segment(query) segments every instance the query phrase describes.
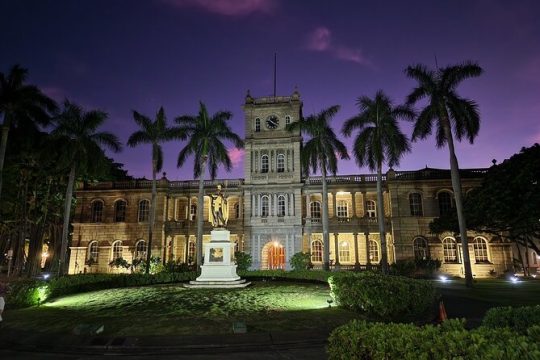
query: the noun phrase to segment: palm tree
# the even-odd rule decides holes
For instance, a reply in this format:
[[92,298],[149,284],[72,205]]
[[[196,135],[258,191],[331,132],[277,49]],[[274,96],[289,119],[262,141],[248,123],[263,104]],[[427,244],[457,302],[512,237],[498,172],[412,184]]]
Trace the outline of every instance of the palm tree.
[[59,259],[59,274],[65,273],[67,269],[66,264],[67,255],[68,235],[73,189],[77,171],[84,172],[100,166],[102,162],[103,151],[101,145],[115,152],[120,151],[121,145],[117,137],[111,133],[97,130],[107,118],[107,113],[97,110],[85,111],[79,106],[66,100],[62,112],[55,117],[56,127],[52,132],[52,135],[63,140],[65,148],[61,162],[70,168],[65,198],[61,248]]
[[477,103],[472,100],[460,97],[456,91],[457,86],[465,79],[480,76],[484,70],[476,63],[468,62],[443,68],[438,68],[434,71],[421,64],[408,67],[405,72],[408,77],[416,80],[418,84],[407,97],[407,103],[412,105],[425,98],[428,102],[416,118],[412,136],[412,140],[423,139],[430,135],[434,126],[436,127],[436,143],[438,148],[448,145],[450,156],[451,177],[461,238],[466,284],[470,288],[473,282],[469,253],[466,222],[463,212],[461,183],[460,178],[458,161],[455,153],[452,131],[459,142],[465,136],[472,145],[479,130],[480,121]]
[[194,177],[199,179],[198,199],[196,212],[197,226],[197,241],[196,239],[197,264],[200,268],[202,264],[202,257],[204,190],[204,179],[208,168],[212,180],[216,178],[218,166],[223,165],[228,172],[232,169],[232,164],[226,147],[222,141],[225,140],[231,141],[235,147],[240,148],[244,146],[242,139],[232,131],[227,122],[232,116],[232,112],[220,111],[216,113],[210,118],[206,106],[200,101],[199,113],[195,116],[186,115],[178,117],[174,120],[179,124],[181,130],[189,139],[187,144],[180,152],[178,156],[178,167],[182,167],[188,157],[193,154],[195,159],[194,164]]
[[337,155],[342,159],[348,159],[349,157],[346,147],[336,136],[329,124],[330,120],[334,117],[340,108],[337,104],[318,113],[302,119],[287,126],[287,130],[292,131],[299,130],[310,138],[303,146],[301,152],[301,164],[303,171],[307,174],[310,172],[315,173],[320,169],[322,177],[322,219],[324,252],[323,253],[323,266],[324,270],[330,270],[329,259],[329,253],[330,243],[329,239],[328,196],[327,180],[326,179],[328,172],[333,173],[334,177],[337,172]]
[[388,270],[388,260],[384,216],[384,206],[382,190],[382,164],[385,163],[390,167],[398,165],[402,155],[410,150],[409,140],[401,131],[398,125],[398,119],[414,119],[414,113],[408,106],[395,106],[386,94],[380,89],[373,99],[367,96],[358,97],[357,104],[361,113],[345,121],[342,132],[345,136],[349,137],[355,129],[359,131],[354,143],[353,153],[359,167],[368,166],[371,171],[377,171],[377,185],[378,221],[382,252],[381,264],[382,272],[386,274]]
[[136,111],[133,111],[133,117],[136,123],[140,126],[140,130],[133,133],[126,144],[132,148],[140,144],[152,144],[152,189],[149,228],[148,243],[146,255],[146,267],[145,271],[148,275],[150,268],[151,252],[153,236],[153,230],[155,222],[155,214],[157,193],[156,182],[156,173],[161,171],[163,162],[163,154],[161,146],[161,142],[169,141],[174,139],[185,138],[179,128],[167,127],[166,117],[162,106],[157,113],[154,121]]
[[9,132],[10,128],[20,122],[35,128],[36,124],[44,126],[50,124],[50,118],[49,114],[55,111],[57,107],[56,103],[51,99],[42,93],[36,86],[25,84],[27,77],[28,71],[18,65],[14,65],[10,70],[8,74],[0,73],[0,113],[3,117],[2,128],[2,133],[0,143],[0,196],[1,198],[3,170]]

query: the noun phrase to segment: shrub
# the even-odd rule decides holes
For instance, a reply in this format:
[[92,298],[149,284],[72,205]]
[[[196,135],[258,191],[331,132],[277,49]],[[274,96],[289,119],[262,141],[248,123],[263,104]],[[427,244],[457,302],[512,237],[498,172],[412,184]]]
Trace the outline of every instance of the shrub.
[[506,328],[494,329],[483,327],[469,331],[464,329],[464,321],[456,320],[449,320],[438,326],[429,325],[418,327],[412,324],[398,324],[370,323],[363,321],[355,320],[337,328],[330,335],[327,351],[330,360],[345,359],[443,359],[502,359],[509,360],[538,359],[540,355],[540,348],[534,338],[518,335]]
[[[152,256],[150,258],[150,266],[149,273],[152,274],[156,274],[165,271],[165,267],[162,263],[160,257],[156,257]],[[146,259],[137,259],[133,261],[133,266],[136,272],[145,273],[146,269],[146,265],[147,263]]]
[[237,265],[237,270],[239,271],[243,271],[247,270],[251,267],[252,263],[252,258],[250,254],[245,253],[241,251],[237,251],[234,253],[235,259],[235,261]]
[[511,307],[497,307],[488,310],[481,324],[486,327],[495,328],[507,327],[521,334],[527,334],[527,330],[533,326],[536,325],[540,326],[540,305],[535,306],[519,307],[515,308]]
[[441,260],[437,259],[433,259],[427,258],[429,259],[419,259],[415,260],[415,263],[417,271],[421,271],[422,272],[427,276],[432,277],[434,273],[438,271],[440,268],[442,264]]
[[178,272],[174,273],[161,272],[161,273],[148,275],[139,273],[131,274],[82,274],[66,276],[52,279],[47,282],[39,280],[30,280],[17,282],[12,285],[8,291],[7,302],[10,307],[16,308],[37,305],[42,302],[56,297],[79,293],[106,289],[169,283],[183,282],[196,279],[197,274],[194,272]]
[[429,278],[433,277],[434,273],[440,269],[441,265],[441,261],[437,259],[431,259],[427,259],[407,260],[399,260],[394,263],[390,267],[391,274],[395,275],[411,277],[425,277]]
[[365,272],[366,273],[340,273],[330,277],[329,281],[331,289],[331,295],[338,305],[365,315],[372,319],[384,321],[406,321],[423,319],[427,316],[431,316],[438,296],[432,284],[424,280],[417,280],[404,277]]
[[407,276],[413,276],[416,271],[416,265],[415,261],[411,260],[399,260],[392,264],[390,266],[390,271],[392,275]]
[[329,277],[334,274],[326,271],[318,270],[288,271],[280,270],[254,270],[252,271],[241,271],[238,273],[241,277],[250,278],[277,279],[298,280],[303,281],[307,280],[312,281],[327,283]]
[[182,260],[176,260],[178,261],[171,260],[166,263],[164,267],[164,271],[168,273],[180,273],[184,272],[195,271],[194,266],[188,264],[181,261]]
[[121,257],[119,257],[109,262],[109,266],[111,267],[118,268],[122,268],[129,269],[131,265],[124,259]]
[[289,262],[292,268],[297,271],[304,270],[308,270],[313,267],[312,266],[311,261],[311,257],[310,253],[299,252],[295,254],[290,258]]

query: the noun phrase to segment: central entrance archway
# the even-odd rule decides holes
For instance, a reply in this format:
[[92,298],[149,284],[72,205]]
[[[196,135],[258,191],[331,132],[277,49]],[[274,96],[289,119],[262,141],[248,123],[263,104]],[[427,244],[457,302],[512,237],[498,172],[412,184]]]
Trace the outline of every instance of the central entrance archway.
[[285,269],[285,250],[283,246],[277,241],[267,243],[262,250],[262,259],[261,268],[269,270],[270,269]]

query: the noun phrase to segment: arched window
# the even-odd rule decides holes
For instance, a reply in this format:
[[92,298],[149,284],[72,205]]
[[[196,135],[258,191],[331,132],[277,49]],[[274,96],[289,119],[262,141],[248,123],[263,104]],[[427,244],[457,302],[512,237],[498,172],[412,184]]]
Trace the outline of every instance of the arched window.
[[88,260],[94,262],[92,263],[97,263],[99,254],[99,250],[98,243],[97,241],[94,241],[89,244],[87,258]]
[[321,241],[319,240],[315,240],[311,242],[311,261],[314,263],[321,263],[322,261],[323,246]]
[[291,117],[290,116],[286,116],[285,119],[285,125],[290,125],[291,119]]
[[92,222],[97,223],[102,222],[103,216],[103,203],[101,200],[97,200],[93,202],[92,201],[91,210],[91,216]]
[[126,207],[127,203],[123,200],[119,200],[115,202],[115,222],[125,222],[126,218]]
[[373,240],[369,240],[369,254],[370,262],[375,262],[373,263],[379,262],[379,247],[377,241]]
[[124,256],[122,256],[123,254],[122,241],[117,241],[113,243],[112,250],[112,260],[115,260]]
[[135,258],[138,259],[146,259],[147,245],[145,240],[140,240],[136,243],[135,250]]
[[445,262],[454,263],[458,262],[457,246],[456,241],[454,238],[448,237],[444,239],[443,240],[443,257]]
[[149,220],[150,206],[150,202],[147,200],[142,200],[139,202],[138,209],[138,222],[146,222]]
[[267,154],[263,154],[261,158],[261,173],[268,173],[269,169],[269,158]]
[[321,203],[317,201],[314,201],[310,203],[310,208],[311,218],[318,219],[322,218],[321,217]]
[[443,191],[438,194],[438,199],[439,211],[441,216],[446,215],[452,212],[453,207],[452,200],[452,194],[447,191]]
[[197,208],[197,204],[193,203],[190,206],[190,220],[193,221],[196,219]]
[[238,201],[234,206],[235,218],[238,219],[240,218],[240,204]]
[[278,154],[277,157],[277,172],[279,173],[283,173],[285,170],[285,155],[283,154]]
[[282,217],[286,215],[286,199],[284,195],[280,195],[278,196],[277,207],[277,212],[278,210],[277,216],[278,216]]
[[488,255],[487,244],[487,240],[481,237],[475,237],[473,241],[473,246],[475,258],[476,263],[485,263],[489,262]]
[[409,195],[409,200],[410,210],[411,216],[423,216],[422,200],[421,195],[420,193],[412,193],[410,194]]
[[367,216],[371,218],[375,218],[376,216],[376,208],[375,201],[369,200],[367,201],[366,202],[366,212]]
[[260,132],[261,127],[261,123],[260,118],[256,118],[255,121],[255,132]]
[[187,253],[188,258],[187,260],[188,264],[190,264],[194,263],[195,259],[196,246],[194,241],[189,241],[188,246],[188,255]]
[[343,200],[339,200],[337,203],[337,217],[340,218],[348,218],[348,205],[347,201]]
[[429,258],[429,250],[428,246],[427,241],[425,238],[421,237],[416,237],[413,241],[414,256],[416,260],[424,260],[428,258]]
[[266,217],[269,216],[269,196],[265,195],[261,197],[261,215],[262,217]]
[[349,243],[345,241],[344,241],[339,244],[339,261],[342,262],[350,262],[350,250]]

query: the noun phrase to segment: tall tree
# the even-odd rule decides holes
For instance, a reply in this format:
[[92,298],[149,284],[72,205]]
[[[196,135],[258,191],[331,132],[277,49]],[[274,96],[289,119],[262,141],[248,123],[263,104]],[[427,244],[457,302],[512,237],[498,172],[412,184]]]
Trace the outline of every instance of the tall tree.
[[405,72],[408,77],[416,80],[418,84],[407,97],[407,104],[412,105],[423,99],[427,99],[426,104],[418,115],[416,119],[412,136],[412,140],[423,139],[432,133],[432,129],[436,126],[436,143],[439,148],[447,145],[450,156],[451,177],[455,200],[461,239],[466,283],[467,287],[472,287],[473,282],[468,243],[466,221],[463,211],[463,205],[461,184],[458,161],[455,153],[453,133],[459,142],[465,137],[472,144],[479,131],[480,121],[477,102],[462,97],[457,94],[457,87],[463,80],[481,75],[483,70],[477,63],[469,62],[464,63],[431,70],[420,64],[408,67]]
[[216,178],[218,166],[223,165],[228,172],[232,169],[232,165],[224,140],[230,141],[236,148],[243,148],[244,144],[241,138],[230,129],[228,122],[232,118],[232,113],[227,111],[219,111],[210,117],[206,107],[201,101],[198,114],[194,116],[188,115],[181,116],[175,119],[181,130],[189,139],[186,145],[180,152],[178,158],[178,167],[183,166],[186,160],[190,155],[194,155],[194,177],[199,179],[198,199],[196,212],[197,226],[197,266],[202,266],[202,259],[204,192],[204,180],[208,169],[212,180]]
[[146,254],[146,267],[145,271],[148,275],[150,269],[150,265],[153,234],[153,229],[155,225],[155,214],[157,194],[156,177],[156,173],[161,171],[163,162],[163,154],[161,144],[164,142],[176,139],[185,139],[184,133],[179,128],[173,127],[167,127],[167,122],[163,107],[160,107],[153,121],[147,117],[133,110],[133,119],[141,129],[132,134],[128,140],[127,145],[133,147],[142,144],[151,144],[152,148],[152,188],[151,203],[149,225],[148,244]]
[[337,169],[338,156],[342,159],[348,159],[349,157],[346,147],[337,137],[329,123],[339,110],[340,106],[334,105],[316,114],[311,115],[287,126],[288,131],[299,130],[310,138],[303,146],[301,152],[301,165],[304,173],[315,173],[320,169],[322,177],[322,216],[323,238],[323,266],[324,270],[330,270],[329,257],[330,250],[329,230],[328,197],[327,176],[329,172],[335,176]]
[[398,126],[398,119],[410,120],[414,118],[414,112],[407,106],[399,105],[395,107],[389,97],[385,95],[383,91],[379,90],[373,99],[367,96],[358,97],[357,103],[360,113],[346,121],[341,132],[348,137],[352,135],[353,131],[358,130],[358,134],[355,139],[353,153],[359,167],[368,166],[371,171],[377,171],[377,183],[378,221],[382,252],[381,264],[382,272],[386,274],[388,270],[388,256],[386,240],[382,183],[382,166],[384,162],[390,167],[398,165],[402,155],[410,150],[409,142]]
[[79,106],[66,100],[62,112],[55,117],[56,127],[52,132],[53,136],[61,138],[65,147],[60,163],[69,168],[69,175],[65,198],[64,214],[61,246],[59,258],[59,273],[64,274],[67,269],[66,263],[67,255],[68,238],[72,201],[72,193],[77,172],[91,171],[108,164],[103,153],[102,146],[116,152],[121,151],[121,145],[117,137],[111,133],[97,130],[103,124],[108,116],[105,112],[97,110],[85,111]]
[[2,133],[0,141],[0,199],[1,197],[4,162],[9,132],[12,126],[22,123],[26,125],[48,125],[50,122],[50,113],[54,112],[57,108],[56,103],[51,99],[42,93],[36,86],[26,84],[28,71],[18,65],[14,65],[7,74],[0,73],[0,114],[3,118],[2,125]]

